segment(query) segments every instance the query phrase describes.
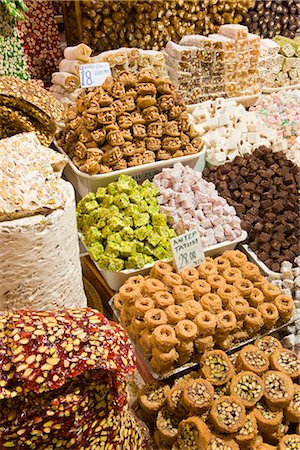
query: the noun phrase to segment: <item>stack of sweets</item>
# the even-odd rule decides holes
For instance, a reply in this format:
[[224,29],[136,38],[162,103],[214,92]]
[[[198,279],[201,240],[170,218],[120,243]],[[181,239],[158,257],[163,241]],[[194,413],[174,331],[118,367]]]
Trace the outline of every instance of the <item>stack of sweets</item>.
[[239,25],[221,25],[219,34],[211,34],[207,37],[200,35],[188,35],[183,37],[178,45],[170,41],[165,49],[170,79],[175,83],[187,102],[191,104],[219,97],[231,97],[254,94],[258,92],[258,69],[259,47],[259,37],[248,33],[247,27]]
[[[166,44],[165,53],[165,57],[170,78],[175,85],[179,93],[183,95],[185,101],[191,104],[198,102],[203,92],[203,85],[201,65],[201,50],[193,43],[189,43],[180,45],[170,41]],[[191,38],[195,37],[199,39],[204,38],[203,36],[188,36]]]
[[164,77],[168,76],[168,72],[164,55],[160,51],[148,50],[143,50],[136,48],[126,48],[125,47],[118,49],[105,51],[90,59],[90,62],[108,62],[111,68],[112,76],[117,77],[124,71],[128,71],[136,75],[140,70],[145,69],[153,71],[157,76]]
[[90,62],[90,56],[93,50],[85,44],[78,44],[77,46],[71,47],[67,47],[64,52],[64,59],[62,59],[59,65],[59,72],[52,73],[52,80],[51,78],[52,85],[49,89],[57,99],[58,99],[66,106],[75,103],[78,96],[81,91],[80,87],[79,68],[81,64],[86,64]]
[[273,40],[267,39],[262,39],[260,43],[259,74],[259,82],[262,87],[273,88],[289,85],[294,85],[300,83],[300,50],[298,50],[297,44],[292,41],[294,40],[279,36]]

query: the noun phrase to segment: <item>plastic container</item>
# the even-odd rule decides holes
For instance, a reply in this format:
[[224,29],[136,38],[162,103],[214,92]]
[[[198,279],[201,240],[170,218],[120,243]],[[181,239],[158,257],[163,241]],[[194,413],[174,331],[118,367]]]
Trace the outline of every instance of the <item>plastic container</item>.
[[300,89],[300,84],[296,84],[294,85],[289,85],[272,88],[264,87],[262,87],[262,93],[267,94],[269,93],[278,92],[282,90],[291,90]]
[[[146,179],[151,179],[164,168],[173,166],[175,163],[180,162],[184,165],[188,165],[198,172],[204,171],[205,163],[205,150],[203,150],[198,153],[181,157],[170,159],[128,168],[123,170],[119,170],[103,174],[89,175],[80,171],[68,157],[68,162],[64,170],[65,177],[71,182],[79,196],[82,197],[91,192],[95,192],[98,187],[106,187],[111,182],[115,181],[122,173],[133,177],[137,181],[142,181]],[[62,153],[67,156],[68,156],[55,140],[54,142],[55,147]]]
[[[238,97],[224,98],[225,102],[228,101],[235,101],[238,103],[236,104],[241,104],[245,107],[249,107],[254,105],[261,94],[261,93],[250,95]],[[193,104],[187,105],[187,110],[190,114],[191,113],[198,107],[203,103],[196,103],[198,104]]]
[[[149,264],[140,269],[129,269],[118,272],[113,272],[100,268],[94,260],[94,263],[104,279],[108,285],[112,290],[116,291],[124,284],[126,280],[132,276],[140,275],[144,275],[148,274],[155,263]],[[211,246],[204,250],[205,256],[216,256],[221,254],[227,250],[232,250],[240,243],[247,239],[247,232],[242,230],[241,236],[233,241],[225,241],[221,243]],[[81,234],[80,236],[81,240],[82,238]]]
[[[155,372],[152,368],[148,359],[144,356],[142,352],[136,344],[129,335],[129,337],[133,345],[138,351],[141,355],[143,359],[143,364],[155,380],[166,380],[172,377],[183,376],[186,372],[190,372],[192,370],[198,370],[199,366],[198,362],[199,358],[199,354],[195,354],[192,359],[188,362],[181,366],[177,367],[170,371],[162,374]],[[226,353],[229,354],[235,353],[245,346],[254,343],[257,339],[283,330],[289,326],[294,324],[295,320],[294,318],[288,321],[288,322],[268,331],[256,335],[256,336],[249,339],[241,342],[235,346],[230,349],[226,350]],[[114,320],[121,323],[119,311],[115,308],[114,303],[114,297],[112,297],[109,302],[109,304],[113,312],[113,316]]]

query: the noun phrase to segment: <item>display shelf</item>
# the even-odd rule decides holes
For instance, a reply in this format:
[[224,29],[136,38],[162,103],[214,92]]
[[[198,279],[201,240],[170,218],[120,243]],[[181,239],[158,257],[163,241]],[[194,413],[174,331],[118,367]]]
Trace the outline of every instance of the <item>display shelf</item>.
[[284,90],[289,90],[300,89],[300,84],[296,84],[294,85],[290,85],[278,87],[274,88],[262,87],[262,92],[263,94],[267,94],[275,92],[278,92]]

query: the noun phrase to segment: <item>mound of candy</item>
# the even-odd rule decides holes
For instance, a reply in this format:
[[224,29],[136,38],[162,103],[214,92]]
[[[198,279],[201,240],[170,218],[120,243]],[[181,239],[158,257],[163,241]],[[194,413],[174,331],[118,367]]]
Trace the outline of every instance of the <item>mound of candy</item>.
[[100,174],[163,160],[195,154],[201,150],[202,144],[199,134],[190,123],[184,101],[168,78],[157,77],[151,70],[144,69],[135,76],[128,71],[124,71],[116,78],[108,77],[101,86],[81,93],[77,100],[76,105],[71,106],[66,110],[65,117],[66,127],[61,136],[59,143],[80,170],[91,175]]
[[204,248],[208,247],[227,240],[231,241],[239,237],[241,233],[241,221],[237,216],[234,207],[228,205],[227,201],[219,195],[213,183],[208,182],[202,178],[202,174],[187,166],[178,163],[172,168],[167,168],[155,176],[153,182],[159,189],[160,193],[158,200],[161,212],[167,215],[169,224],[172,225],[177,234],[181,234],[192,229],[198,228]]
[[124,269],[137,269],[161,259],[170,259],[172,255],[169,239],[177,235],[167,224],[167,217],[159,212],[159,207],[156,197],[160,191],[147,179],[141,186],[132,178],[122,174],[116,182],[112,182],[105,188],[100,186],[96,193],[90,193],[81,200],[77,206],[78,227],[83,234],[83,238],[92,259],[96,261],[100,267],[112,271],[120,271]]

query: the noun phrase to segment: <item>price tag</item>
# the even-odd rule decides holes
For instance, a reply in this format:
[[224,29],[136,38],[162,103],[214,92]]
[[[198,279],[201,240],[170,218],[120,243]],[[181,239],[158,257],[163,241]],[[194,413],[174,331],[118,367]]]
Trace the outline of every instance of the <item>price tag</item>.
[[187,266],[191,267],[195,267],[199,265],[205,258],[200,236],[198,230],[192,230],[188,232],[174,238],[170,240],[177,272],[181,272]]
[[80,70],[80,83],[82,88],[86,88],[100,86],[111,73],[109,63],[105,62],[101,63],[88,64],[84,64],[79,66]]

